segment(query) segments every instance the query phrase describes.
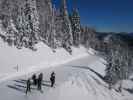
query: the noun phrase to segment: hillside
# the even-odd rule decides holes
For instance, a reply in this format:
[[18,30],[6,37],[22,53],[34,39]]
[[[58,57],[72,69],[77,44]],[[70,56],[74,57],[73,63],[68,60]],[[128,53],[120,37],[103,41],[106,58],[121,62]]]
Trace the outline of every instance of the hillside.
[[52,49],[42,43],[35,45],[38,47],[38,51],[35,52],[25,48],[20,50],[19,50],[16,48],[8,46],[8,45],[1,40],[0,43],[0,56],[1,54],[0,61],[1,67],[0,74],[1,78],[2,76],[8,74],[6,75],[11,75],[11,73],[17,72],[17,66],[18,68],[18,72],[22,72],[26,70],[29,71],[33,70],[37,68],[42,68],[53,67],[53,65],[56,65],[70,61],[73,59],[77,59],[78,57],[85,56],[88,54],[84,52],[87,50],[81,46],[80,48],[72,48],[73,52],[73,54],[71,55],[66,51],[62,48],[63,49],[57,49],[56,52],[53,52]]
[[105,32],[97,32],[97,36],[99,40],[103,40],[107,37],[110,36],[111,38],[109,39],[113,38],[111,39],[115,39],[113,40],[117,42],[118,38],[119,39],[128,45],[130,46],[128,47],[133,47],[133,37],[132,33],[117,33],[109,32],[111,33]]
[[[51,0],[1,0],[0,5],[0,27],[4,32],[1,33],[0,36],[4,42],[8,43],[9,46],[14,46],[19,49],[26,48],[36,51],[38,49],[34,47],[37,43],[42,42],[53,49],[55,49],[59,47],[65,48],[68,52],[71,52],[71,45],[73,44],[74,40],[73,38],[77,39],[75,38],[78,38],[72,35],[72,26],[71,25],[73,21],[70,21],[69,15],[67,10],[66,7],[67,5],[65,1],[64,0],[61,4],[60,10],[55,8]],[[77,25],[73,30],[74,32],[76,27],[80,32],[80,22],[78,26],[76,22],[76,26]],[[75,25],[75,20],[74,22],[74,27]]]

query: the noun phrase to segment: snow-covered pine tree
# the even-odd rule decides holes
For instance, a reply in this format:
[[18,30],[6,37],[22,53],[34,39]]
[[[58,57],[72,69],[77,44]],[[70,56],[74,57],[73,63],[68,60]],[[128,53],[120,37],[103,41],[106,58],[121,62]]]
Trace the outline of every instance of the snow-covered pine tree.
[[81,45],[82,43],[85,47],[89,48],[90,47],[96,49],[99,43],[97,42],[99,42],[97,38],[96,37],[96,33],[95,29],[85,26],[81,26],[81,30],[80,39]]
[[50,39],[49,43],[50,41],[50,46],[53,50],[53,52],[56,47],[56,31],[55,27],[56,29],[55,25],[56,15],[56,9],[54,5],[52,8],[52,17],[51,21],[52,19],[51,28],[50,38],[48,39]]
[[13,24],[12,14],[12,10],[13,6],[12,5],[12,1],[7,0],[1,1],[1,6],[0,4],[1,9],[0,7],[1,11],[0,13],[2,25],[1,28],[3,28],[4,32],[5,31],[3,35],[2,33],[2,39],[10,45],[10,46],[14,44],[15,38],[16,40],[15,36],[17,32],[17,31]]
[[52,20],[52,4],[51,0],[36,0],[37,12],[38,10],[39,17],[39,21],[40,35],[40,40],[47,44],[47,45],[51,45],[49,43],[50,39],[51,35],[50,37],[52,31],[51,30],[52,22],[51,18]]
[[77,9],[73,9],[72,15],[70,16],[72,29],[73,41],[73,45],[78,46],[79,46],[80,42],[81,26],[80,23],[80,17]]
[[12,13],[11,14],[12,18],[10,19],[14,20],[12,22],[12,26],[15,31],[14,36],[15,37],[14,44],[18,49],[21,49],[22,48],[24,43],[23,43],[22,39],[23,40],[25,32],[25,26],[24,19],[25,21],[24,8],[24,4],[25,4],[24,0],[23,1],[15,0],[12,2],[12,6],[11,11]]
[[62,39],[62,46],[69,52],[71,52],[70,46],[71,46],[73,42],[72,33],[71,23],[69,17],[67,9],[67,5],[66,0],[62,0],[62,5],[60,11],[61,11],[62,25],[62,30],[61,28],[63,36]]
[[116,41],[119,43],[113,42],[111,42],[110,45],[110,50],[107,56],[106,57],[107,65],[106,70],[106,74],[105,78],[106,80],[109,84],[109,88],[113,87],[111,86],[117,83],[118,81],[120,84],[119,91],[121,91],[121,88],[122,80],[127,79],[129,76],[129,68],[130,64],[129,60],[130,61],[129,59],[131,59],[129,56],[128,49],[127,51],[127,46],[122,42],[118,40]]
[[36,0],[6,0],[1,2],[2,7],[1,5],[1,11],[2,11],[0,15],[1,15],[2,24],[4,28],[6,33],[5,36],[5,41],[9,43],[7,44],[13,44],[18,48],[20,49],[21,48],[24,46],[24,47],[29,48],[33,50],[36,50],[33,47],[36,43],[38,39],[39,29],[39,25],[38,16],[36,8]]
[[87,47],[89,44],[89,40],[91,39],[89,31],[89,28],[86,26],[82,26],[81,31],[80,38],[81,44],[82,44]]
[[47,34],[48,38],[48,44],[53,50],[53,52],[56,47],[55,42],[56,42],[55,33],[55,5],[54,7],[51,3],[51,1],[49,1],[49,5],[50,9],[49,7],[50,11],[50,14],[48,20],[49,25],[49,29],[47,30],[48,34],[47,32],[48,36]]
[[9,24],[10,20],[10,16],[11,18],[10,14],[11,16],[10,7],[10,1],[8,0],[1,0],[0,7],[0,16],[2,23],[2,27],[3,25],[2,29],[3,27],[6,31],[6,28],[9,26],[10,22]]
[[55,26],[55,31],[56,35],[55,33],[56,43],[57,48],[58,47],[62,47],[62,36],[63,38],[62,29],[62,21],[63,21],[61,17],[61,14],[59,9],[56,9],[55,12],[55,18],[54,16],[55,20],[54,22]]
[[117,52],[113,50],[111,50],[109,54],[107,55],[106,62],[107,60],[106,69],[106,74],[105,78],[106,80],[109,84],[109,89],[113,88],[112,87],[112,85],[116,84],[117,80],[118,81],[117,73],[119,70],[119,66],[120,68],[119,63],[118,57],[116,58],[118,59],[114,58],[119,55],[118,54],[118,50]]
[[96,35],[96,31],[95,28],[88,28],[89,39],[88,42],[87,47],[90,47],[96,50],[97,50],[100,44],[100,40],[99,42],[98,39]]
[[31,16],[31,24],[32,28],[31,26],[32,30],[32,36],[34,37],[31,37],[35,39],[35,41],[36,43],[39,39],[40,30],[39,27],[39,18],[37,10],[36,6],[37,8],[36,4],[36,0],[31,0],[28,2],[30,2]]

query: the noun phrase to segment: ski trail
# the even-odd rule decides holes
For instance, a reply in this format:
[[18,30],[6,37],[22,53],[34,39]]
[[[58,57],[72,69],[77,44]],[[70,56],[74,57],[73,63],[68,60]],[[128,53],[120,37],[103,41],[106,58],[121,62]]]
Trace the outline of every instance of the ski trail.
[[[80,60],[73,61],[71,62],[57,67],[45,69],[40,71],[34,72],[38,75],[41,72],[43,72],[44,76],[44,84],[50,85],[49,79],[51,71],[55,71],[56,75],[56,78],[55,87],[52,88],[48,86],[44,85],[42,87],[43,93],[40,92],[35,89],[37,88],[33,86],[32,92],[30,93],[26,96],[25,93],[20,92],[23,91],[24,91],[26,87],[26,80],[27,78],[32,76],[32,73],[27,75],[17,77],[9,80],[5,82],[0,83],[0,100],[88,100],[89,97],[92,100],[125,100],[127,99],[122,99],[121,95],[113,90],[109,90],[107,87],[107,84],[94,72],[90,70],[83,68],[76,68],[68,65],[74,65],[78,64],[80,66],[82,65],[87,66],[88,59],[90,59],[90,57],[87,58],[83,58]],[[95,61],[92,62],[95,63]],[[128,99],[131,100],[133,99]]]

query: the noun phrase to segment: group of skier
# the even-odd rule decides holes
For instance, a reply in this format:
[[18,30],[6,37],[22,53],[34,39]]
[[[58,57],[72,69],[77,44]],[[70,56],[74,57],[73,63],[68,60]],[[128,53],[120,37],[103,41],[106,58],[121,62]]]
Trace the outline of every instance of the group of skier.
[[[29,92],[31,92],[31,85],[37,86],[37,89],[41,91],[42,91],[42,85],[43,77],[43,73],[40,73],[37,78],[36,74],[33,74],[32,77],[27,80],[27,83],[26,94]],[[52,72],[50,77],[51,87],[53,87],[55,83],[55,74],[56,73]],[[32,83],[31,81],[32,79]]]

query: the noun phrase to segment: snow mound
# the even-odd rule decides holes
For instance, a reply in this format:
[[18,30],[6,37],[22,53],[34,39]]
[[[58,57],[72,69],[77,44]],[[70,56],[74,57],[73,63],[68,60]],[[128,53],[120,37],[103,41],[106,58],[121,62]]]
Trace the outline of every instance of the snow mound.
[[123,80],[123,82],[122,87],[126,89],[133,89],[133,81],[131,80]]
[[88,53],[92,54],[93,55],[97,54],[97,51],[93,50],[95,49],[89,48]]

